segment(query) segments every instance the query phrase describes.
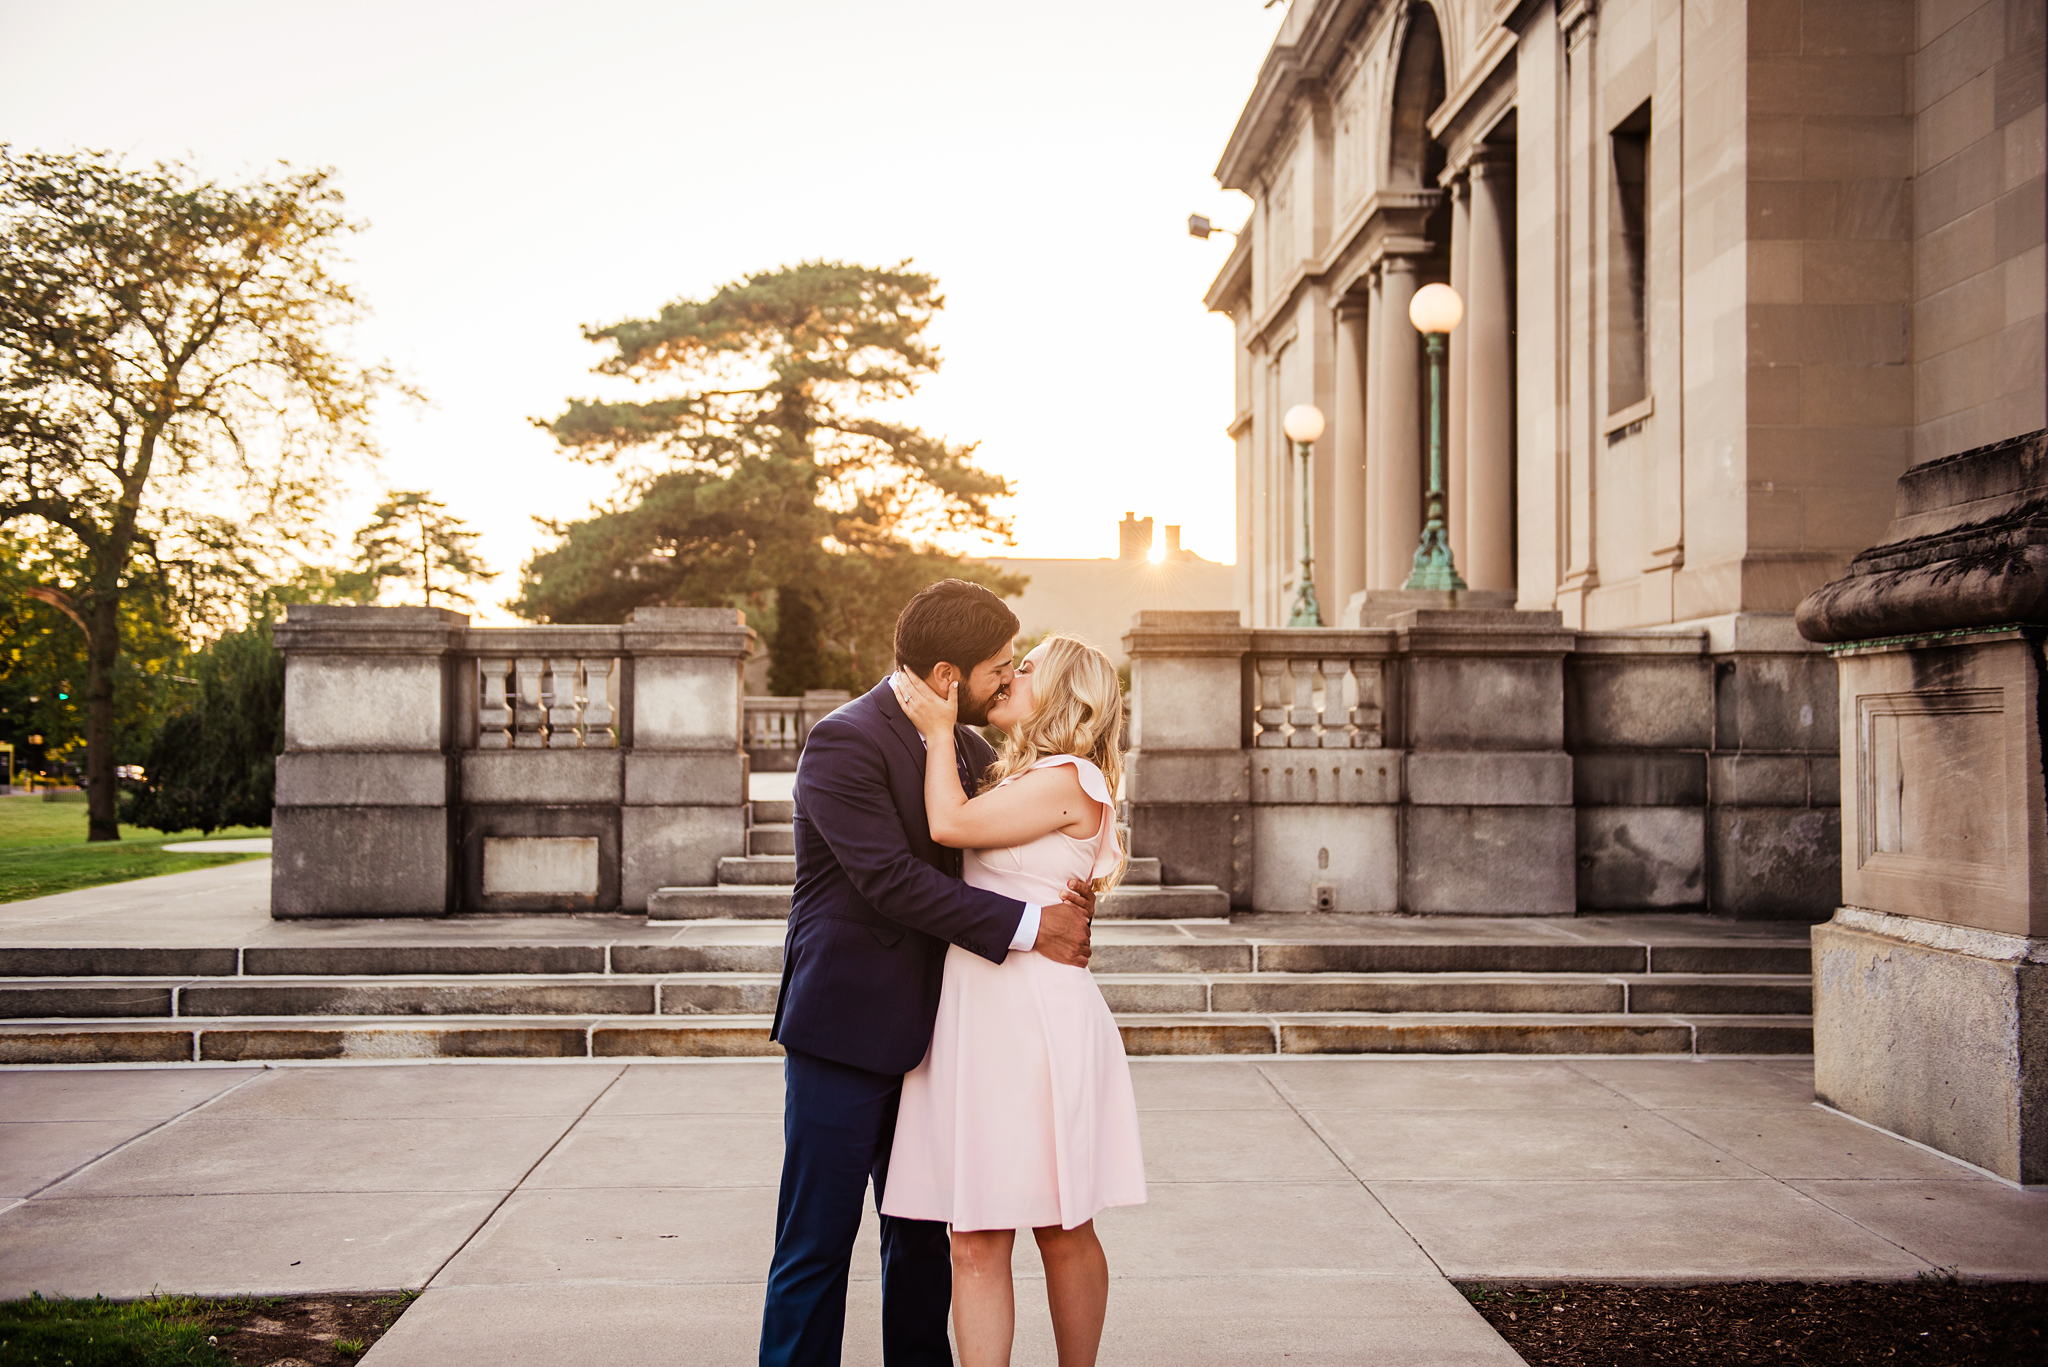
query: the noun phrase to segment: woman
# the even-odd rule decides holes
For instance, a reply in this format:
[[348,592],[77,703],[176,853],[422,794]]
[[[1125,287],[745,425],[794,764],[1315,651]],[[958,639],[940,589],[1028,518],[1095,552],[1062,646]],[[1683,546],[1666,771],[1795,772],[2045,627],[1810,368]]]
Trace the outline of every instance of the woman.
[[[1146,1200],[1135,1100],[1118,1030],[1090,971],[1015,951],[999,966],[954,947],[948,951],[933,1043],[920,1066],[905,1077],[883,1211],[894,1216],[951,1223],[954,1329],[963,1367],[1007,1367],[1016,1321],[1010,1262],[1016,1229],[1032,1227],[1044,1265],[1060,1367],[1093,1367],[1106,1311],[1108,1272],[1091,1220],[1104,1207]],[[1114,794],[1121,772],[1122,700],[1115,668],[1102,652],[1073,637],[1053,635],[1030,651],[987,717],[1008,739],[980,794],[970,799],[962,789],[954,754],[957,684],[943,698],[902,670],[893,677],[895,695],[928,744],[925,796],[932,837],[964,852],[965,881],[1036,905],[1057,900],[1069,877],[1092,878],[1099,892],[1113,886],[1125,863],[1114,825]]]

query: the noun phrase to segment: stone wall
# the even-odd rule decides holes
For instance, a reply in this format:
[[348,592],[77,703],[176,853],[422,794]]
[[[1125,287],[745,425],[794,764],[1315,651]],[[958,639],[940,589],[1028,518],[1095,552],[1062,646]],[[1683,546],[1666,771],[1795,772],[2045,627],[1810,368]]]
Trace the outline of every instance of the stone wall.
[[1840,898],[1833,663],[1781,617],[1737,617],[1694,631],[1584,633],[1563,629],[1556,614],[1465,610],[1399,612],[1383,629],[1245,630],[1228,614],[1143,613],[1124,643],[1133,656],[1133,756],[1128,784],[1134,853],[1161,858],[1165,881],[1217,884],[1243,912],[1563,915],[1581,911],[1705,910],[1745,918],[1824,918]]
[[285,749],[278,759],[271,910],[278,918],[432,916],[460,912],[641,911],[656,887],[714,883],[718,857],[744,853],[748,763],[742,750],[740,674],[750,635],[734,611],[640,608],[623,626],[470,628],[464,615],[438,609],[293,606],[275,633],[286,660]]

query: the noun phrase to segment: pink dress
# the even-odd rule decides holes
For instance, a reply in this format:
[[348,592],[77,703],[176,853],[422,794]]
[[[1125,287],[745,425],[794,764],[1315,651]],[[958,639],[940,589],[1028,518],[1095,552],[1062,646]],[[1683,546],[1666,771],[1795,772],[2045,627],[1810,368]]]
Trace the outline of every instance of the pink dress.
[[[1120,1033],[1090,970],[1058,964],[1031,951],[1011,951],[1001,966],[954,946],[948,952],[933,1040],[922,1063],[904,1079],[882,1213],[945,1223],[964,1230],[1078,1227],[1109,1206],[1143,1204],[1146,1189],[1135,1099]],[[1058,901],[1069,877],[1106,877],[1118,864],[1112,795],[1100,770],[1084,758],[1051,756],[1032,767],[1074,764],[1085,791],[1103,806],[1102,823],[1094,837],[1082,841],[1056,831],[1017,847],[965,851],[964,881],[1038,906]]]

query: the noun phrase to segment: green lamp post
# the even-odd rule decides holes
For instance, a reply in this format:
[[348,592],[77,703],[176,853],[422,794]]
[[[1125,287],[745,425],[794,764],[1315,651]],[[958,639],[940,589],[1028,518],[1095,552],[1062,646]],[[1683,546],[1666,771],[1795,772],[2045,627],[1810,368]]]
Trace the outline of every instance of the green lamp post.
[[1283,428],[1302,460],[1301,500],[1302,518],[1302,554],[1299,590],[1295,598],[1288,624],[1289,628],[1319,628],[1324,626],[1312,580],[1311,509],[1310,502],[1313,444],[1322,434],[1326,423],[1322,412],[1311,404],[1300,404],[1289,409],[1283,418]]
[[1456,291],[1444,283],[1427,284],[1414,295],[1409,310],[1411,324],[1425,336],[1429,365],[1429,462],[1430,476],[1426,519],[1411,574],[1402,587],[1409,590],[1465,590],[1467,586],[1455,569],[1447,528],[1447,501],[1444,483],[1443,444],[1444,409],[1443,374],[1447,335],[1461,323],[1465,305]]

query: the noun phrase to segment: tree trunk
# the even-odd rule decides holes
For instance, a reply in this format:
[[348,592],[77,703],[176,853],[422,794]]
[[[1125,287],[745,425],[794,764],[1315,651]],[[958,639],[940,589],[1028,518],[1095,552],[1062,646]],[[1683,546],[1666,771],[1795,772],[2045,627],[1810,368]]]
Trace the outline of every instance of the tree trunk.
[[118,841],[118,790],[114,741],[114,676],[119,650],[119,599],[115,593],[96,594],[88,613],[91,628],[87,645],[87,745],[85,778],[88,801],[88,841]]

